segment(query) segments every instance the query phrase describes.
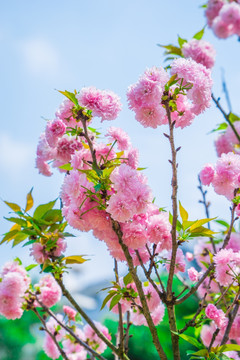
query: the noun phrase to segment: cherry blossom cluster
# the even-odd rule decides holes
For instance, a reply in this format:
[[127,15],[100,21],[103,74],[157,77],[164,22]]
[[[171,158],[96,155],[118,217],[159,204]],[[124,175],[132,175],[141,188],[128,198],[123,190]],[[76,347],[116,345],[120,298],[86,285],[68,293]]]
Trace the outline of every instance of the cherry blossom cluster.
[[204,166],[200,173],[201,182],[205,185],[208,185],[212,184],[214,189],[216,193],[220,195],[224,195],[228,200],[232,200],[234,197],[234,190],[240,188],[240,155],[229,152],[227,155],[223,153],[217,161],[215,166],[208,164]]
[[40,306],[38,302],[39,301],[47,307],[52,307],[61,299],[61,289],[55,280],[51,275],[47,275],[41,278],[39,283],[35,285],[37,297],[32,293],[32,298],[30,295],[31,289],[30,285],[31,281],[24,267],[18,263],[18,261],[5,263],[1,273],[0,292],[0,314],[4,315],[8,319],[14,319],[21,318],[24,309],[28,309],[32,307],[36,307]]
[[53,257],[60,257],[65,250],[66,250],[67,244],[62,238],[60,238],[56,240],[56,244],[54,245],[52,250],[48,251],[46,250],[47,246],[46,244],[42,244],[38,242],[33,243],[33,244],[30,250],[30,254],[34,257],[35,261],[39,264],[43,264],[48,258]]
[[30,279],[27,274],[26,270],[16,261],[6,263],[3,268],[1,273],[0,292],[0,314],[4,316],[8,319],[17,319],[22,317],[23,311],[22,307],[25,301],[25,294],[29,287],[30,283]]
[[203,40],[192,39],[189,41],[184,43],[182,47],[182,52],[184,57],[193,59],[196,62],[203,65],[207,68],[209,69],[213,68],[215,61],[216,52],[212,44],[207,41]]
[[[219,157],[224,153],[235,152],[233,153],[239,154],[240,152],[238,144],[238,140],[235,134],[230,126],[228,126],[225,132],[219,135],[215,143],[216,150]],[[240,133],[240,123],[235,121],[234,126],[237,132]]]
[[[208,325],[203,325],[201,331],[201,338],[205,346],[209,346],[214,332],[218,329],[219,331],[214,341],[212,346],[220,345],[226,329],[228,323],[228,319],[222,309],[218,309],[215,305],[209,303],[205,311],[207,317],[213,321]],[[234,342],[239,343],[240,341],[239,327],[240,325],[240,313],[239,311],[234,321],[229,334],[229,338],[228,343]],[[232,359],[238,360],[240,359],[236,351],[226,352],[226,354]]]
[[[81,150],[83,146],[81,141],[75,137],[65,133],[68,128],[75,128],[78,124],[79,120],[74,117],[73,110],[74,105],[72,101],[67,98],[60,106],[55,115],[56,117],[53,121],[48,121],[45,132],[41,135],[37,149],[36,167],[38,168],[40,173],[46,176],[50,176],[52,174],[48,162],[51,161],[53,167],[58,167],[70,161],[71,157],[77,150]],[[102,121],[105,120],[114,120],[118,115],[121,109],[121,105],[119,97],[111,91],[99,90],[93,87],[86,88],[83,88],[76,96],[81,106],[86,107],[90,111],[92,116],[100,117]]]
[[[190,84],[186,94],[179,91],[176,97],[176,108],[171,108],[171,115],[172,121],[175,121],[175,126],[183,128],[191,124],[195,116],[198,115],[210,106],[212,81],[210,70],[200,63],[198,63],[192,59],[179,58],[173,61],[171,65],[171,75],[177,75],[178,81],[185,85]],[[161,125],[168,124],[168,116],[165,108],[164,97],[166,95],[165,86],[169,79],[168,73],[162,68],[158,68],[154,67],[145,71],[136,84],[130,86],[127,93],[129,108],[134,110],[136,119],[145,127],[149,127],[156,128]]]
[[240,1],[216,0],[209,0],[207,6],[205,13],[209,27],[211,27],[216,36],[220,38],[224,39],[235,34],[240,37]]
[[[74,309],[68,306],[64,306],[63,309],[64,313],[67,315],[67,319],[61,314],[57,314],[55,320],[52,316],[47,322],[46,325],[47,329],[55,338],[57,342],[62,344],[62,348],[64,352],[67,356],[69,360],[85,360],[88,353],[85,346],[76,341],[74,337],[69,335],[67,331],[59,324],[59,322],[64,325],[69,325],[77,338],[82,342],[90,347],[94,350],[99,354],[103,353],[107,347],[106,345],[98,336],[87,323],[82,329],[78,327],[75,318],[77,314]],[[55,342],[49,333],[45,333],[44,350],[47,355],[52,359],[58,359],[60,356],[60,352]],[[108,330],[105,326],[98,322],[93,322],[99,331],[109,340],[111,340],[111,336]]]

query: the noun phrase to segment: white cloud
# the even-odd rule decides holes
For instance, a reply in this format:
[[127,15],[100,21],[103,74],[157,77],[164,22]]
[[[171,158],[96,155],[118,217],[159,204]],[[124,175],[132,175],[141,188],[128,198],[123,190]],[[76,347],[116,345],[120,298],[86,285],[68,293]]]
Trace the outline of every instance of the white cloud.
[[32,158],[33,148],[29,145],[19,141],[12,138],[6,133],[0,133],[0,167],[3,172],[9,175],[16,175],[25,170],[27,166]]
[[48,75],[56,73],[59,66],[59,58],[56,50],[47,40],[40,38],[30,39],[24,41],[20,43],[20,51],[23,57],[25,65],[29,71],[35,75],[39,75],[46,74]]

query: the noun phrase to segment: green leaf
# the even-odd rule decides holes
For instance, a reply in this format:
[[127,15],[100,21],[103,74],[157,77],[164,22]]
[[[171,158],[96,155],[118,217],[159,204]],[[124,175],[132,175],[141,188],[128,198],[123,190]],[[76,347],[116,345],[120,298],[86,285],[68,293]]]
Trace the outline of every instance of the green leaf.
[[65,96],[74,103],[75,106],[79,105],[78,102],[77,98],[76,98],[75,94],[68,91],[67,90],[63,91],[58,90],[59,92]]
[[179,207],[180,215],[182,219],[182,221],[187,221],[188,219],[188,213],[181,204],[180,200],[179,202]]
[[64,259],[66,262],[66,264],[81,264],[89,260],[90,259],[84,259],[83,256],[85,255],[79,256],[81,255],[72,255],[74,256],[69,256],[62,258],[62,262]]
[[62,165],[58,166],[59,169],[62,169],[68,171],[72,170],[73,168],[70,163],[69,163]]
[[47,221],[48,222],[54,222],[52,223],[60,222],[64,219],[63,218],[61,210],[57,209],[52,209],[50,210],[49,210],[44,214],[43,219]]
[[14,237],[14,239],[12,247],[14,247],[23,241],[27,238],[28,238],[29,235],[21,232],[17,232],[19,233]]
[[10,231],[7,233],[5,235],[2,240],[0,244],[3,244],[4,242],[12,240],[19,231],[20,230],[16,229],[11,231]]
[[180,334],[176,332],[172,331],[172,333],[173,333],[193,345],[199,349],[203,349],[204,347],[199,341],[194,338],[190,336],[184,334]]
[[31,240],[25,243],[24,244],[22,247],[25,247],[32,244],[36,242],[36,240]]
[[211,221],[211,220],[215,220],[217,217],[213,218],[209,218],[197,220],[190,228],[190,231],[192,231],[199,227],[200,226],[205,224]]
[[187,42],[187,40],[182,38],[179,36],[178,37],[178,43],[181,49],[182,48],[183,44]]
[[24,227],[27,226],[27,222],[25,220],[18,218],[11,217],[9,218],[4,217],[5,220],[6,218],[6,220],[17,224]]
[[118,294],[113,297],[109,306],[109,310],[113,310],[112,309],[116,304],[118,304],[122,297],[122,295],[120,294]]
[[240,349],[240,345],[234,344],[225,344],[227,345],[223,345],[218,348],[218,352],[221,353],[221,352],[234,351],[238,351],[239,353]]
[[113,292],[109,292],[109,293],[103,301],[102,305],[100,310],[102,310],[110,299],[116,294],[116,291],[111,291]]
[[101,186],[101,183],[98,183],[98,184],[94,186],[95,192],[98,192],[101,188],[102,184]]
[[170,44],[171,45],[163,45],[157,44],[157,45],[166,49],[165,53],[168,54],[174,54],[180,56],[182,56],[182,52],[180,48]]
[[50,202],[46,204],[39,205],[35,210],[33,216],[34,219],[40,219],[45,215],[47,211],[51,210],[55,204],[57,200],[57,199],[55,200]]
[[197,220],[193,221],[183,221],[182,225],[184,230],[188,229],[190,227],[194,224],[195,224]]
[[130,272],[123,278],[124,285],[126,286],[131,283],[133,282],[132,276]]
[[193,37],[194,39],[201,40],[204,34],[205,26],[203,29],[196,33]]
[[25,212],[29,211],[33,206],[34,205],[34,201],[32,195],[33,187],[27,195],[26,200]]
[[173,217],[170,211],[169,213],[169,221],[171,225],[173,221]]
[[229,225],[226,221],[222,220],[215,220],[215,222],[227,228],[229,228]]
[[240,117],[235,114],[231,112],[230,112],[228,116],[228,118],[230,121],[232,123],[236,121],[239,121],[240,119]]
[[20,206],[14,203],[9,203],[11,202],[4,201],[4,203],[8,206],[15,212],[20,211],[21,213],[21,209]]
[[229,125],[225,122],[224,122],[220,124],[219,124],[217,128],[212,130],[210,133],[212,133],[217,131],[226,130],[228,126]]
[[34,268],[38,266],[38,264],[32,264],[30,265],[29,265],[26,267],[25,268],[26,271],[29,271]]
[[198,237],[200,236],[211,237],[215,234],[217,234],[217,232],[212,232],[214,231],[210,230],[209,229],[202,226],[200,226],[191,231],[190,232],[191,237]]
[[192,353],[192,355],[199,356],[208,356],[208,350],[206,349],[202,349],[196,352]]
[[80,314],[81,313],[77,313],[75,317],[75,321],[78,323],[82,324],[82,318]]
[[18,257],[17,256],[14,260],[14,261],[19,263],[19,265],[22,265],[22,262],[20,258]]

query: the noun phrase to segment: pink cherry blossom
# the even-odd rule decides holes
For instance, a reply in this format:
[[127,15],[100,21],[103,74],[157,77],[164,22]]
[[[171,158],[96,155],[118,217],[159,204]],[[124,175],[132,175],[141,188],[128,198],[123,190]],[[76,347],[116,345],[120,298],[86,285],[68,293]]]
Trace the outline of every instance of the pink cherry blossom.
[[118,115],[121,110],[122,106],[119,98],[116,94],[111,91],[107,90],[99,90],[94,87],[87,87],[80,90],[78,98],[80,104],[85,107],[89,110],[92,110],[92,116],[96,116],[101,118],[101,121],[106,120],[114,120]]
[[215,60],[216,52],[212,45],[208,42],[203,40],[199,40],[193,39],[183,44],[182,51],[185,58],[191,58],[198,63],[199,63],[211,69],[214,65]]
[[40,292],[40,295],[38,295],[38,298],[41,303],[49,308],[53,306],[59,301],[60,301],[62,293],[60,288],[55,279],[49,274],[50,275],[46,275],[42,278],[41,278],[39,283],[35,285],[35,288],[39,288]]

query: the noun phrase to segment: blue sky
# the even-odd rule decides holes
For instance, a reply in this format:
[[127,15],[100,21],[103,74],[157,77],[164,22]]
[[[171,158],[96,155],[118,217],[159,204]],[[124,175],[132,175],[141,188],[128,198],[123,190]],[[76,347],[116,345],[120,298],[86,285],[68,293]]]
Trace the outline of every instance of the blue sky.
[[[170,207],[170,166],[167,160],[170,154],[167,140],[161,135],[167,128],[145,129],[134,120],[134,114],[127,108],[125,91],[129,85],[135,82],[147,67],[163,65],[163,52],[156,44],[177,43],[177,34],[189,39],[206,24],[201,7],[202,1],[182,0],[173,0],[169,2],[158,0],[110,0],[28,1],[13,0],[0,4],[1,84],[0,88],[2,103],[0,137],[0,157],[1,177],[0,198],[24,204],[26,193],[34,186],[33,194],[36,204],[47,202],[57,197],[63,178],[57,172],[50,178],[41,177],[34,167],[35,151],[39,135],[45,128],[44,118],[51,119],[63,98],[55,89],[79,90],[83,86],[93,85],[102,89],[111,89],[120,95],[124,106],[119,119],[111,123],[100,123],[98,119],[94,125],[103,131],[110,125],[122,127],[130,134],[133,144],[140,149],[141,166],[148,166],[146,173],[159,206]],[[192,215],[193,219],[205,216],[198,202],[200,196],[196,189],[197,183],[197,173],[206,162],[215,162],[216,158],[213,142],[215,135],[207,135],[216,123],[222,122],[221,114],[213,106],[205,114],[198,117],[190,127],[177,131],[176,144],[183,147],[179,153],[179,195],[182,203]],[[213,43],[217,51],[216,65],[213,71],[214,89],[216,96],[222,95],[221,80],[221,68],[224,68],[233,107],[235,113],[240,113],[240,107],[238,85],[240,79],[239,60],[239,44],[236,37],[225,40],[217,40],[208,28],[204,38]],[[112,266],[112,259],[106,261],[107,267],[102,267],[102,260],[106,253],[105,245],[96,241],[89,235],[81,234],[79,238],[69,240],[68,254],[91,254],[96,268],[100,269],[98,277],[107,277]],[[223,197],[215,196],[211,190],[208,195],[215,201],[210,211],[213,216],[227,217],[229,205]],[[19,248],[12,250],[10,246],[3,245],[0,252],[0,265],[17,254],[24,258],[25,263],[29,264],[30,260],[26,255],[26,250]],[[1,218],[9,212],[3,202],[0,206],[0,214],[1,234],[8,230],[10,224]],[[90,272],[91,261],[85,267],[84,273],[85,279],[93,279],[96,275]]]

